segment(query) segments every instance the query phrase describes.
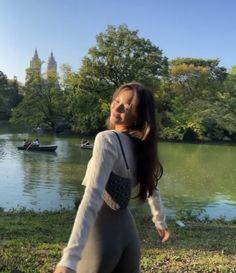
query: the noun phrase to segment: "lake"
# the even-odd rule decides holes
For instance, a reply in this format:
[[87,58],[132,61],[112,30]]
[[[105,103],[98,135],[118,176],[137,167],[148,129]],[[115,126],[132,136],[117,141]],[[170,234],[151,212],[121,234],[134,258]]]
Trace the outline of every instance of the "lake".
[[[17,128],[5,122],[0,122],[0,207],[6,210],[25,208],[38,211],[49,210],[58,210],[62,208],[74,208],[74,200],[82,197],[83,189],[81,185],[88,161],[91,156],[91,151],[80,149],[79,145],[81,140],[78,136],[39,135],[28,133],[25,128]],[[160,143],[160,155],[164,169],[164,174],[160,182],[160,186],[163,202],[168,216],[173,217],[177,211],[184,210],[204,211],[212,218],[224,217],[228,219],[236,218],[236,146],[232,145],[191,144],[173,143]],[[22,145],[24,139],[32,139],[39,138],[42,144],[54,144],[58,145],[56,152],[46,152],[18,151],[16,147]],[[140,211],[145,211],[148,206],[142,206]]]

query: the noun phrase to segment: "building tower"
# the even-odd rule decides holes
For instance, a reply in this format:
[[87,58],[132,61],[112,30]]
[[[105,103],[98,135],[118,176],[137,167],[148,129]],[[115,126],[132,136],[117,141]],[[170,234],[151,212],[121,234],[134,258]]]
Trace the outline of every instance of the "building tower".
[[49,76],[49,74],[53,74],[56,75],[57,73],[57,64],[53,55],[53,52],[51,52],[51,54],[48,60],[47,73],[48,78]]
[[35,48],[35,52],[33,57],[30,62],[30,68],[32,69],[39,74],[41,74],[41,65],[42,63],[38,56],[37,48],[36,50]]

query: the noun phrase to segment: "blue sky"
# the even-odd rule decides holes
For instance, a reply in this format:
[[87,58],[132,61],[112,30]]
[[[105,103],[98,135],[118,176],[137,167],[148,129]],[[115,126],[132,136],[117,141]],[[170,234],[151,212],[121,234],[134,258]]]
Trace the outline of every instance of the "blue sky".
[[[70,64],[75,71],[80,67],[82,58],[87,55],[88,49],[96,44],[96,34],[105,31],[108,25],[116,25],[125,24],[132,30],[139,30],[139,36],[150,40],[162,50],[164,55],[170,59],[180,57],[219,58],[222,66],[229,68],[236,65],[236,0],[230,0],[111,0],[0,0],[0,69],[11,79],[15,74],[19,80],[24,82],[25,72],[34,53],[35,48],[38,48],[39,57],[46,62],[52,50],[59,67],[65,63]],[[46,69],[45,63],[42,70]]]

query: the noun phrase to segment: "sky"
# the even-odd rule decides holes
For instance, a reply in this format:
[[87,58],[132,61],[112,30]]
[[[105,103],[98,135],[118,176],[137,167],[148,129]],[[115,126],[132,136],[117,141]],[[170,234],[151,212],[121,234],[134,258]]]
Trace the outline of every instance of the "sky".
[[52,51],[59,67],[63,64],[69,64],[76,72],[79,68],[82,60],[88,53],[89,48],[96,45],[96,35],[106,31],[108,25],[118,26],[125,23],[130,30],[138,30],[139,37],[148,39],[163,51],[163,55],[170,59],[181,57],[212,59],[218,58],[221,65],[229,69],[236,64],[236,0],[230,0],[101,0],[0,0],[0,70],[10,79],[16,76],[21,83],[25,81],[25,70],[28,66],[36,48],[37,48],[40,59],[45,62],[42,67],[43,73],[46,69],[46,65],[51,52]]

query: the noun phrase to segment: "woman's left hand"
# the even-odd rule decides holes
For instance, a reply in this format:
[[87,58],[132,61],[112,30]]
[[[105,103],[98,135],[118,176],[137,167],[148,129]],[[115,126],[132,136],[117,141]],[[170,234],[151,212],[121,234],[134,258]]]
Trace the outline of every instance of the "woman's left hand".
[[170,231],[167,229],[158,229],[158,232],[161,238],[161,242],[163,243],[169,240],[170,236]]

